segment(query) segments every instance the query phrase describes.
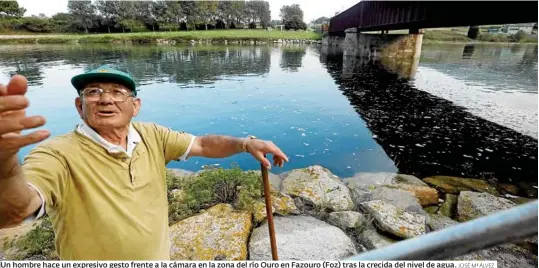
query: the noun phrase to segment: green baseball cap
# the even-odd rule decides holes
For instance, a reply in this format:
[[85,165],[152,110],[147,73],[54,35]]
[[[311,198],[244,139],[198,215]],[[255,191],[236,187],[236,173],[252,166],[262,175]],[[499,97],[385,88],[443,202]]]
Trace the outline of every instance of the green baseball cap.
[[120,71],[108,65],[104,65],[96,69],[74,76],[71,80],[72,85],[79,91],[83,89],[86,84],[94,82],[111,82],[120,84],[126,87],[132,91],[134,96],[137,96],[136,86],[135,82],[131,75],[125,72]]

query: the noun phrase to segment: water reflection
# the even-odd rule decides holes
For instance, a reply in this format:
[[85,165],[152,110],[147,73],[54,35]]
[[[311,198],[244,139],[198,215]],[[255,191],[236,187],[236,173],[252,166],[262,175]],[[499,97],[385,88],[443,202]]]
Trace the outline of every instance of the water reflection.
[[281,59],[279,65],[283,70],[291,72],[297,72],[298,68],[302,67],[303,58],[306,54],[306,48],[301,46],[285,46],[282,48]]
[[224,76],[239,76],[260,75],[268,72],[270,67],[270,60],[269,47],[218,47],[206,46],[193,49],[187,47],[157,46],[152,47],[146,46],[55,46],[21,46],[16,50],[0,49],[0,64],[8,67],[17,66],[15,72],[27,75],[30,85],[40,85],[43,78],[40,74],[42,69],[59,59],[63,60],[62,64],[68,64],[82,67],[86,70],[91,70],[105,64],[114,64],[120,69],[130,72],[139,84],[143,85],[155,82],[170,82],[182,85],[195,84],[207,84],[212,83]]
[[329,73],[338,83],[339,87],[372,132],[375,139],[395,163],[400,172],[416,175],[422,177],[439,174],[490,179],[509,182],[524,181],[537,182],[537,140],[510,129],[478,117],[446,100],[417,89],[409,81],[387,71],[378,63],[360,61],[354,58],[343,58],[341,54],[331,52],[321,56],[320,60],[326,67]]

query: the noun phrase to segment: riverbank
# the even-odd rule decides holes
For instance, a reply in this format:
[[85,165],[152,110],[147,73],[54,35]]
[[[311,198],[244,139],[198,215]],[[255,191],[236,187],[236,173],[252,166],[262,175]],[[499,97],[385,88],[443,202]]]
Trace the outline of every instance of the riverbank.
[[316,42],[321,40],[321,35],[313,32],[297,31],[284,31],[244,30],[213,30],[208,31],[189,31],[167,32],[124,33],[106,34],[76,35],[77,34],[69,35],[54,34],[46,35],[0,35],[0,44],[32,44],[30,43],[45,44],[84,43],[139,43],[143,44],[152,43],[168,43],[168,44],[197,42],[210,43],[250,43],[277,42],[280,40],[283,42]]
[[[492,185],[482,180],[441,176],[436,176],[420,179],[410,175],[390,173],[359,173],[349,178],[339,178],[323,166],[316,165],[289,171],[278,175],[270,173],[272,203],[279,254],[282,259],[310,260],[319,259],[341,259],[366,251],[382,248],[396,242],[416,237],[535,200],[538,194],[519,192],[518,187],[509,185]],[[265,205],[260,185],[261,172],[257,171],[244,171],[238,168],[227,169],[212,168],[195,173],[177,169],[170,169],[167,175],[167,187],[169,206],[169,226],[171,241],[171,260],[264,260],[270,258]],[[7,259],[56,259],[50,222],[46,219],[32,228],[24,227],[15,240],[12,231],[6,235],[0,234]],[[520,243],[501,246],[460,257],[459,260],[475,260],[484,258],[503,262],[502,267],[533,267],[537,265],[537,253],[532,250],[537,244],[537,238],[529,238]],[[210,245],[203,241],[213,241]]]

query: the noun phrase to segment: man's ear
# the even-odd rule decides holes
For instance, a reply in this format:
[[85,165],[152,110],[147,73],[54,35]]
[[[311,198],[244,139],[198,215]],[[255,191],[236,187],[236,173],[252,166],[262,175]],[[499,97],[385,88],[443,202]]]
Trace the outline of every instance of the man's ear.
[[138,114],[140,110],[141,106],[142,105],[141,100],[140,98],[137,98],[133,100],[133,105],[134,109],[133,113],[133,117],[136,117]]
[[81,97],[77,97],[75,100],[75,105],[79,114],[79,115],[81,119],[84,119],[83,116],[82,100]]

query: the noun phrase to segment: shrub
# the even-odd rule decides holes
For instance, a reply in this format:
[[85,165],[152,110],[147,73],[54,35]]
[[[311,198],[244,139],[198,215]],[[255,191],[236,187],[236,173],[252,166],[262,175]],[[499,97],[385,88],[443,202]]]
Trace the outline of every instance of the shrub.
[[15,260],[35,259],[35,258],[48,260],[53,259],[57,259],[55,248],[54,233],[51,222],[47,216],[45,216],[39,225],[21,237],[10,242],[5,245],[9,248],[13,247],[14,250],[9,253],[11,254],[5,257]]
[[[220,203],[227,203],[233,205],[236,209],[251,210],[254,202],[262,197],[260,174],[253,171],[245,172],[235,165],[233,168],[227,170],[220,168],[208,168],[199,174],[188,179],[179,178],[171,174],[167,174],[167,184],[169,204],[169,220],[171,224],[186,218],[202,210]],[[181,200],[177,200],[172,192],[173,189],[180,189],[184,192]]]
[[51,19],[46,18],[31,17],[27,18],[24,18],[24,22],[23,26],[30,32],[44,33],[48,33],[52,32],[54,27],[50,20]]
[[482,41],[491,42],[507,42],[509,41],[509,37],[505,35],[501,34],[497,34],[483,33],[485,34],[481,34],[478,38],[478,40]]

